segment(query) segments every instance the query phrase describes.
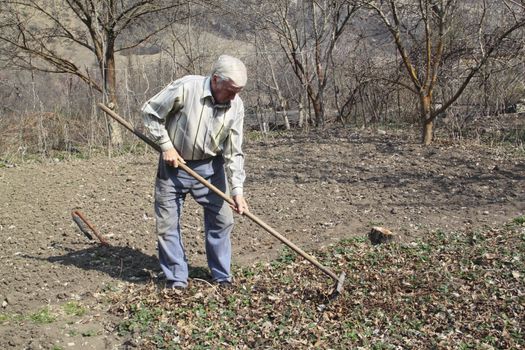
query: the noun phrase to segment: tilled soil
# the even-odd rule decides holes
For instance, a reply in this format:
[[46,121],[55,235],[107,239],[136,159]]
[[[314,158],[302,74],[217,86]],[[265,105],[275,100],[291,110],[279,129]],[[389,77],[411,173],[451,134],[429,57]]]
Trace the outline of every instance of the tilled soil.
[[[113,321],[97,298],[97,293],[124,283],[140,286],[153,279],[162,285],[156,258],[155,220],[153,214],[153,185],[158,156],[152,151],[115,157],[28,164],[0,168],[0,303],[0,348],[35,349],[69,348],[74,349],[126,348],[110,327]],[[403,132],[380,132],[340,129],[314,134],[294,133],[264,140],[247,140],[245,145],[247,178],[245,192],[252,212],[306,251],[311,252],[344,238],[367,235],[372,226],[382,226],[393,231],[399,240],[408,241],[430,235],[437,230],[456,231],[477,230],[489,225],[500,225],[525,212],[525,156],[511,149],[495,148],[473,144],[447,144],[440,141],[426,148]],[[268,261],[278,256],[283,245],[247,218],[237,217],[233,236],[234,264],[239,266]],[[190,283],[199,283],[207,278],[200,207],[188,197],[183,220],[185,244],[192,267]],[[79,210],[111,244],[104,248],[83,236],[71,218],[72,210]],[[64,305],[68,304],[85,306],[87,312],[81,316],[66,312]],[[52,322],[42,322],[43,309],[56,316]]]

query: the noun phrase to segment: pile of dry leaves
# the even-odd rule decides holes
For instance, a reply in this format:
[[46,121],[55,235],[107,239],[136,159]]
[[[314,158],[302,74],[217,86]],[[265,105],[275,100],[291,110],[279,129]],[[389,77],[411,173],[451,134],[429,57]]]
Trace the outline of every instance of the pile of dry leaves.
[[525,253],[525,217],[518,217],[503,228],[490,228],[477,232],[432,232],[423,240],[410,243],[397,242],[375,246],[362,237],[345,241],[315,254],[321,262],[335,271],[347,271],[344,293],[334,300],[329,298],[333,282],[308,263],[286,250],[278,261],[235,270],[236,281],[234,289],[219,289],[202,279],[194,278],[189,289],[184,291],[165,291],[153,282],[140,289],[130,288],[107,293],[112,305],[110,311],[121,318],[114,331],[128,339],[127,343],[141,348],[164,349],[190,348],[195,349],[252,349],[257,348],[332,349],[364,348],[369,349],[425,348],[444,349],[483,349],[520,348],[525,346]]

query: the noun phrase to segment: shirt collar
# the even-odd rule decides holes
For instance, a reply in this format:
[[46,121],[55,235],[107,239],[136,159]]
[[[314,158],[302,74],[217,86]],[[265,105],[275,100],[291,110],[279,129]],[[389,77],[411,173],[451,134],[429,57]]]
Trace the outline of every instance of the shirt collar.
[[217,104],[214,99],[212,94],[211,87],[211,77],[207,77],[204,83],[204,88],[202,100],[203,99],[209,98],[214,108],[229,109],[231,106],[231,101],[228,102],[223,104]]

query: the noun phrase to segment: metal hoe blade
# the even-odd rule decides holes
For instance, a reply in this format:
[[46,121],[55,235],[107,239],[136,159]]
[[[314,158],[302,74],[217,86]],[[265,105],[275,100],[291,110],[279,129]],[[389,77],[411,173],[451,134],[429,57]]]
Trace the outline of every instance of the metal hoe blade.
[[109,244],[98,232],[95,228],[84,216],[79,210],[74,210],[71,214],[74,221],[78,226],[79,228],[89,240],[93,240],[93,237],[86,228],[86,225],[90,228],[92,232],[99,240],[102,246],[103,245],[109,245]]

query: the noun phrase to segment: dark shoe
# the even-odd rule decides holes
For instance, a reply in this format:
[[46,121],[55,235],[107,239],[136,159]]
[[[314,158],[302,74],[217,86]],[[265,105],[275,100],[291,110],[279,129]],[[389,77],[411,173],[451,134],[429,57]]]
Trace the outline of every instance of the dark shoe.
[[168,281],[166,284],[166,289],[172,289],[183,290],[187,288],[187,284],[182,283],[184,282],[174,281]]
[[218,287],[222,289],[233,289],[234,286],[233,286],[232,282],[225,280],[227,281],[223,281],[217,282]]

